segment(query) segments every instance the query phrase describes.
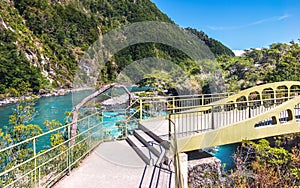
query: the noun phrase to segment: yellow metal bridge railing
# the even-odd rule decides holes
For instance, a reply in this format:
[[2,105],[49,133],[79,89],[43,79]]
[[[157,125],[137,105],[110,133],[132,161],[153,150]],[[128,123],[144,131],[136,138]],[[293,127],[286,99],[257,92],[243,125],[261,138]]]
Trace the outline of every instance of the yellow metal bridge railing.
[[[264,113],[280,105],[285,101],[292,99],[290,98],[284,97],[276,100],[279,102],[274,102],[274,99],[254,100],[250,103],[244,102],[233,102],[222,104],[216,104],[206,105],[202,107],[202,111],[201,109],[190,111],[185,112],[181,112],[169,115],[169,119],[175,123],[176,127],[177,137],[184,137],[199,133],[224,127],[234,124],[259,115]],[[268,125],[272,124],[272,117],[261,122],[258,122],[255,126],[259,126]],[[287,112],[285,112],[280,114],[279,121],[284,121],[287,117]],[[295,106],[295,112],[297,108],[297,114],[295,115],[300,115],[298,106]]]
[[[103,142],[111,140],[110,135],[116,128],[122,132],[126,132],[125,127],[105,127],[105,123],[101,122],[101,115],[97,113],[85,117],[79,120],[78,123],[81,131],[73,138],[70,138],[70,130],[71,124],[70,124],[57,128],[23,141],[0,149],[1,162],[4,167],[0,169],[0,187],[50,187],[63,176],[66,174],[71,173],[71,169],[79,165],[80,160],[81,160],[96,147]],[[65,138],[63,142],[51,146],[50,143],[51,136],[56,133],[61,133]],[[118,139],[124,139],[125,135],[121,134]],[[70,144],[73,139],[77,140],[74,145]]]
[[240,142],[244,139],[256,139],[290,133],[300,132],[300,123],[298,123],[300,119],[300,82],[286,81],[262,85],[245,90],[221,100],[203,106],[177,113],[170,114],[169,118],[175,125],[180,151],[189,151],[202,148]]
[[219,93],[215,94],[205,94],[191,95],[171,96],[149,97],[140,97],[133,100],[129,106],[125,109],[125,113],[126,113],[128,117],[127,119],[131,119],[135,118],[141,120],[146,118],[148,119],[167,115],[169,113],[174,113],[186,110],[192,109],[224,99],[233,94],[234,93]]

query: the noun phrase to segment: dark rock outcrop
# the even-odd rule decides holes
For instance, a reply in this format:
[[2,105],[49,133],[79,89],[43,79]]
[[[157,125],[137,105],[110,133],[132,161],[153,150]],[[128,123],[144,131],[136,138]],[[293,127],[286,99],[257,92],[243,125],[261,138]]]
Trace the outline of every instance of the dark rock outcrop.
[[202,187],[207,187],[216,186],[220,185],[221,181],[221,162],[218,158],[214,157],[208,157],[210,158],[206,158],[188,161],[188,181],[189,187],[193,188]]

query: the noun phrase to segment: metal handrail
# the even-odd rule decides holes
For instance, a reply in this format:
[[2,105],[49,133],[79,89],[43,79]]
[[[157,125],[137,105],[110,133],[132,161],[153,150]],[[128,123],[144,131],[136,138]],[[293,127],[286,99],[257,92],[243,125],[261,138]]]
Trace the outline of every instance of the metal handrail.
[[[261,102],[260,103],[271,101],[282,100],[287,99],[289,100],[295,98],[293,97],[283,97],[281,98],[276,98],[256,100],[241,101],[235,102],[231,101],[226,103],[222,103],[212,104],[201,105],[201,107],[205,108],[210,107],[215,107],[229,105],[227,106],[231,105],[235,105],[249,103]],[[188,113],[192,112],[201,111],[196,109],[195,111],[183,111],[175,113],[173,114],[181,114]]]
[[180,97],[189,97],[193,96],[195,97],[210,96],[214,96],[223,95],[227,97],[230,95],[237,93],[235,92],[223,92],[225,93],[220,93],[204,94],[199,94],[187,95],[171,96],[161,96],[157,97],[159,96],[155,97],[139,97],[139,99],[166,99]]
[[133,106],[133,105],[139,101],[139,99],[135,99],[134,102],[129,105],[125,110],[125,113],[128,109],[129,111]]
[[[136,105],[139,105],[138,109],[127,117],[126,120],[119,121],[119,123],[123,123],[127,125],[129,122],[138,120],[142,120],[144,116],[143,115],[143,105],[163,104],[166,108],[163,110],[167,113],[172,110],[183,110],[198,107],[203,106],[204,100],[213,101],[222,99],[229,96],[230,95],[234,93],[217,93],[215,94],[204,94],[192,95],[172,96],[152,97],[140,97],[134,100],[135,101],[129,105],[125,110],[125,113]],[[173,108],[167,107],[170,105],[175,106],[175,103],[180,102],[191,101],[195,101],[197,100],[202,104],[195,106],[196,105],[181,106]],[[140,113],[139,118],[134,117],[138,114]],[[151,112],[150,115],[152,115]],[[190,98],[185,98],[188,97]]]
[[[54,129],[44,133],[25,140],[21,142],[7,147],[0,150],[1,152],[5,152],[11,149],[17,148],[22,144],[28,144],[32,145],[34,152],[33,156],[21,162],[10,168],[6,169],[2,172],[0,172],[0,177],[5,178],[7,182],[1,182],[0,186],[9,187],[18,185],[22,186],[30,184],[31,186],[38,187],[50,186],[52,184],[62,176],[66,173],[70,173],[71,169],[76,164],[90,152],[100,143],[106,141],[106,136],[107,130],[113,130],[117,128],[121,131],[125,130],[127,133],[127,127],[115,127],[103,128],[104,122],[102,122],[90,125],[91,118],[96,116],[100,113],[96,113],[88,116],[77,121],[80,122],[84,122],[86,119],[88,128],[79,133],[73,138],[70,138],[70,128],[72,124],[68,124]],[[37,140],[43,137],[62,130],[66,130],[67,128],[68,134],[68,139],[59,144],[41,152],[37,153],[36,145]],[[51,167],[55,164],[59,165],[61,168],[54,169],[48,174],[41,174],[41,170],[47,166]],[[86,147],[78,157],[76,151],[76,150],[83,145],[83,143]],[[11,173],[15,173],[16,170],[19,174],[17,178],[13,179],[8,179]],[[73,145],[70,144],[71,140],[75,140],[73,139],[79,140]],[[58,152],[57,150],[63,146],[67,146],[61,150],[60,149],[58,154],[52,152]],[[128,135],[121,135],[121,139],[125,137]]]
[[[64,125],[61,127],[56,128],[48,131],[44,133],[37,135],[25,140],[20,142],[4,148],[0,149],[0,152],[4,152],[5,150],[10,149],[14,147],[18,147],[16,146],[23,144],[27,142],[29,142],[40,137],[44,136],[57,131],[61,129],[65,128],[72,125],[72,123],[71,123]],[[88,118],[96,115],[100,113],[98,112],[95,113],[90,115],[89,115],[77,121],[78,122],[80,122],[86,119],[88,119]]]

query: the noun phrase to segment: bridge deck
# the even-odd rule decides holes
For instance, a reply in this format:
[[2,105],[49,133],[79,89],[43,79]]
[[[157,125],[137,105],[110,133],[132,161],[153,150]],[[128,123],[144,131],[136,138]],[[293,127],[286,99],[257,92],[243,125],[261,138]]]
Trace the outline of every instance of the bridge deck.
[[[107,187],[113,188],[128,187],[137,187],[148,188],[149,183],[153,172],[153,166],[147,166],[144,162],[128,144],[125,140],[123,141],[105,142],[100,145],[83,161],[81,163],[79,167],[73,170],[69,176],[66,176],[55,185],[54,184],[54,188],[65,188],[70,187],[75,188],[79,188],[86,187],[84,188]],[[159,187],[169,187],[166,185],[164,185],[163,181],[169,177],[164,173],[160,173],[160,181]],[[144,173],[146,167],[146,171],[144,175]],[[141,184],[142,182],[142,186],[138,186]]]
[[140,183],[143,172],[145,165],[144,163],[129,146],[124,140],[120,142],[111,142],[103,143],[99,146],[81,163],[80,167],[73,170],[69,176],[66,176],[53,187],[58,188],[63,188],[67,187],[78,188],[86,187],[87,188],[99,187],[101,184],[101,187],[110,187],[114,188],[127,187],[136,187]]

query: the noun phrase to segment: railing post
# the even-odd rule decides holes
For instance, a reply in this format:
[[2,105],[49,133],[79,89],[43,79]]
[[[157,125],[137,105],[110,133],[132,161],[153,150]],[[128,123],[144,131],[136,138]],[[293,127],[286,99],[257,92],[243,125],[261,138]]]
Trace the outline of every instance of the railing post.
[[202,106],[205,105],[204,102],[204,94],[202,94]]
[[104,139],[103,138],[103,122],[100,127],[100,131],[99,129],[100,135],[100,143],[102,143]]
[[37,168],[37,164],[36,153],[36,138],[34,138],[33,141],[33,145],[34,159],[34,187],[37,187],[37,178],[36,180],[37,176],[36,178],[37,174],[37,170],[36,172]]
[[[275,108],[276,104],[276,90],[274,88],[273,95],[273,105]],[[271,96],[271,98],[272,98],[272,97]]]
[[88,116],[88,132],[87,132],[89,137],[89,141],[88,146],[91,147],[91,133],[89,129],[90,129],[90,116]]
[[125,138],[129,137],[128,136],[128,122],[126,120],[125,125]]
[[260,106],[263,106],[263,97],[262,93],[263,92],[259,93],[260,101]]
[[140,99],[140,120],[144,119],[143,118],[143,114],[141,113],[143,113],[143,109],[141,108],[143,108],[142,99]]
[[171,115],[173,114],[169,114],[168,116],[169,124],[168,126],[169,126],[168,134],[170,142],[171,140],[172,132],[171,131],[171,127],[172,129],[171,124]]
[[212,106],[211,109],[211,120],[212,128],[214,131],[214,106]]
[[[275,103],[274,108],[276,106],[277,102],[277,93],[275,89],[274,91],[274,105]],[[281,98],[280,96],[279,98]]]
[[246,109],[245,118],[247,118],[246,115],[247,117],[247,107],[248,109],[248,118],[252,118],[251,117],[251,106],[253,106],[253,102],[249,101],[251,100],[247,98],[246,101]]
[[247,105],[249,110],[247,111],[249,111],[248,114],[248,118],[251,118],[251,108],[250,103],[249,101],[248,105]]
[[173,107],[172,113],[175,113],[175,97],[173,95],[172,100],[172,109]]
[[41,171],[39,167],[38,169],[38,187],[41,187],[40,182],[41,172],[39,171]]
[[68,133],[68,141],[69,139],[68,143],[67,156],[68,173],[69,176],[71,173],[71,163],[70,165],[71,161],[71,136],[70,132],[71,134],[71,128],[70,130],[71,125],[70,123],[67,127],[68,131],[67,129]]

